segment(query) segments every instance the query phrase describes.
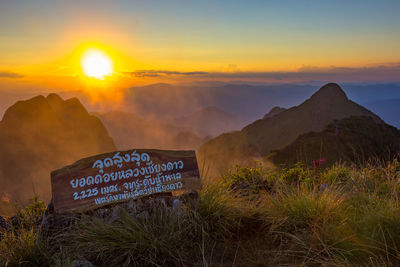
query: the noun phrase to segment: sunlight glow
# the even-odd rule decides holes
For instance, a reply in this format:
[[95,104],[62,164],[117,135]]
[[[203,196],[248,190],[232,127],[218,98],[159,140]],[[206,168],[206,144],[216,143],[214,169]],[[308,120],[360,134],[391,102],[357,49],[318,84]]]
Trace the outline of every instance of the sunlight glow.
[[87,76],[92,77],[99,79],[104,79],[105,76],[110,75],[113,71],[113,64],[110,58],[105,54],[101,51],[92,49],[84,53],[82,57],[81,64],[83,71]]

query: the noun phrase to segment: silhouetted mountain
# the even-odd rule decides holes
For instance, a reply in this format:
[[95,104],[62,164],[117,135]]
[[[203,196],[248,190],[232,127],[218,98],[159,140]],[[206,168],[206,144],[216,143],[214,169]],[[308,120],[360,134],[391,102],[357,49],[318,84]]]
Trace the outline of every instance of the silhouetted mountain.
[[286,110],[287,109],[283,108],[277,106],[273,108],[262,118],[265,119],[270,118]]
[[378,122],[371,117],[359,116],[352,116],[341,120],[337,120],[327,125],[323,131],[317,133],[311,132],[301,135],[294,141],[283,149],[272,152],[270,157],[274,163],[279,164],[291,165],[299,162],[303,162],[309,164],[314,160],[326,158],[326,164],[330,165],[340,160],[355,163],[363,163],[371,159],[390,160],[397,156],[400,151],[400,131],[394,127],[382,122]]
[[[110,133],[119,149],[146,148],[173,149],[196,149],[204,142],[204,138],[200,137],[189,128],[179,127],[159,121],[150,119],[143,119],[131,113],[116,111],[101,114],[95,113],[102,121]],[[180,138],[176,139],[178,135]]]
[[9,193],[13,196],[17,195],[25,200],[35,192],[47,199],[50,193],[50,171],[71,163],[83,157],[115,150],[114,144],[100,120],[96,117],[89,114],[76,97],[65,101],[55,94],[51,94],[46,97],[38,96],[28,100],[17,102],[6,111],[0,124],[0,181],[2,190]]
[[176,118],[171,121],[174,125],[188,128],[197,129],[196,133],[197,132],[206,132],[207,135],[216,136],[224,132],[231,131],[235,129],[239,129],[242,125],[243,126],[239,118],[216,107],[208,107],[197,111],[187,116]]
[[325,85],[321,88],[308,99],[300,105],[286,110],[272,117],[258,120],[239,131],[222,135],[209,141],[202,146],[200,150],[201,156],[212,162],[229,165],[230,159],[245,159],[252,156],[267,156],[273,150],[281,148],[295,140],[299,135],[312,131],[318,132],[323,130],[327,124],[336,119],[340,119],[351,116],[367,116],[372,117],[375,122],[383,122],[380,118],[368,110],[348,99],[345,93],[337,84],[330,83]]

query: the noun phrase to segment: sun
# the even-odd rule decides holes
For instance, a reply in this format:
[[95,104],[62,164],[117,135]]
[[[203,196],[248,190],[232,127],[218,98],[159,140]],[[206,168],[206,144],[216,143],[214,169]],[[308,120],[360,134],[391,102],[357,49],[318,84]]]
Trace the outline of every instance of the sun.
[[99,50],[93,49],[85,52],[82,56],[81,64],[83,71],[87,76],[92,77],[99,79],[104,79],[105,76],[110,75],[113,71],[113,65],[112,61],[106,54]]

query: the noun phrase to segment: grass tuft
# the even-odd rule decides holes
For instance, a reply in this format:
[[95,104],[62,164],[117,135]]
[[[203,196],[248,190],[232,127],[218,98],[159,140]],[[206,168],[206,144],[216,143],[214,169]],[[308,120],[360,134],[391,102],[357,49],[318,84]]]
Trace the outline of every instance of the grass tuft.
[[182,211],[176,212],[162,206],[156,208],[147,216],[135,217],[121,209],[117,220],[111,223],[98,219],[83,217],[73,230],[58,237],[62,242],[54,242],[50,249],[48,240],[39,238],[36,229],[45,205],[36,199],[18,213],[19,226],[3,233],[0,243],[0,265],[67,266],[74,260],[88,260],[99,266],[233,266],[262,266],[266,264],[276,266],[400,266],[400,163],[396,160],[391,162],[369,162],[361,167],[339,164],[316,171],[299,164],[287,169],[264,169],[260,166],[244,167],[237,166],[226,175],[203,187],[197,204],[183,207]]

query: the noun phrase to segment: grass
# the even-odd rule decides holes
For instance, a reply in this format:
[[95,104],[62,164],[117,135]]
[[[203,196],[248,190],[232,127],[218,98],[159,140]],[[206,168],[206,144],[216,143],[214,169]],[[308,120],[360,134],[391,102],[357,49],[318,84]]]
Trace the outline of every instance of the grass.
[[3,266],[24,266],[28,265],[35,266],[44,266],[49,264],[47,249],[37,230],[37,225],[41,218],[46,206],[43,202],[39,201],[37,197],[34,197],[26,207],[20,210],[16,216],[18,219],[18,225],[13,225],[9,222],[11,229],[2,233],[0,244],[0,264]]
[[111,223],[88,217],[83,219],[69,232],[57,237],[63,241],[57,246],[49,247],[46,238],[40,238],[35,229],[35,223],[43,211],[44,206],[36,199],[19,212],[20,224],[16,229],[4,234],[0,243],[0,265],[69,266],[73,259],[88,260],[99,266],[266,266],[290,266],[294,265],[307,266],[395,266],[400,264],[400,203],[399,199],[400,163],[396,160],[388,163],[376,162],[368,163],[361,167],[351,166],[342,163],[315,171],[299,164],[287,169],[265,169],[260,165],[249,167],[236,167],[214,183],[209,183],[201,190],[199,202],[194,206],[184,206],[183,212],[177,213],[161,207],[155,209],[152,216],[136,218],[121,209],[119,219]]
[[184,242],[190,233],[188,224],[183,221],[179,216],[164,209],[160,208],[150,217],[136,219],[121,209],[119,221],[111,225],[99,220],[92,220],[79,226],[73,237],[73,246],[87,258],[94,262],[105,264],[111,266],[142,266],[144,261],[150,265],[158,265],[162,266],[178,264],[183,256],[181,253],[185,253],[185,245],[189,242]]

